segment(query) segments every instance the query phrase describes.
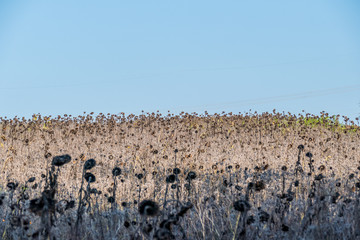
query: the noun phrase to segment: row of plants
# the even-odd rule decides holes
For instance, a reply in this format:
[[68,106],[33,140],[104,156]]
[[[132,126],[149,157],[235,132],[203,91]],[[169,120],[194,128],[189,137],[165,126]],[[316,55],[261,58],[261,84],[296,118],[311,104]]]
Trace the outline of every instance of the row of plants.
[[336,119],[323,113],[319,116],[297,116],[289,114],[272,113],[237,115],[232,113],[211,115],[186,114],[163,116],[159,113],[137,115],[90,115],[75,117],[66,115],[55,118],[36,115],[30,120],[14,118],[1,120],[0,161],[0,201],[1,233],[3,239],[316,239],[356,239],[359,235],[359,177],[360,166],[358,146],[359,142],[358,124],[348,121],[340,124]]

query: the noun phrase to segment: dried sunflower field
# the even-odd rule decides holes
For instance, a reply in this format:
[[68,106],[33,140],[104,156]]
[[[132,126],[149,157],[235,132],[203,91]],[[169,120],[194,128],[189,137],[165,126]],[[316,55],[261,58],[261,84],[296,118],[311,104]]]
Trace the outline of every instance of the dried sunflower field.
[[360,154],[359,150],[360,136],[359,125],[344,117],[341,124],[338,116],[330,116],[323,111],[319,116],[274,113],[237,114],[227,113],[210,115],[206,113],[202,115],[183,113],[179,115],[154,113],[149,113],[138,116],[121,114],[115,115],[91,114],[75,117],[71,116],[45,117],[35,114],[31,120],[0,118],[0,171],[0,233],[2,239],[220,239],[360,239]]

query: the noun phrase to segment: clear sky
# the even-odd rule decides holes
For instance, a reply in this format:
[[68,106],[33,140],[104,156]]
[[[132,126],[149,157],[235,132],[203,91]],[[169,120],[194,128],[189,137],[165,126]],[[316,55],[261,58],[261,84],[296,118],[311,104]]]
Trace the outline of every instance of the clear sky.
[[149,112],[156,111],[178,113],[182,111],[203,113],[206,109],[209,113],[257,111],[262,112],[275,110],[298,114],[303,110],[315,114],[325,111],[331,114],[345,115],[353,119],[360,115],[360,2],[356,0],[307,0],[297,1],[281,0],[228,1],[196,0],[167,1],[65,0],[58,1],[40,0],[0,0],[0,115],[9,117],[20,116],[30,117],[35,113],[53,116],[67,114],[80,115],[84,112],[140,114],[142,110]]

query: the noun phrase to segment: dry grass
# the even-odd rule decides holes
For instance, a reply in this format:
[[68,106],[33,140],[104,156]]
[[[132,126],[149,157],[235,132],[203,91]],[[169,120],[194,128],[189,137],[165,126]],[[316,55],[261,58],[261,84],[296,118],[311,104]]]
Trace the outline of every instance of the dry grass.
[[[153,113],[139,116],[111,115],[89,115],[76,117],[66,116],[55,118],[36,116],[31,120],[19,119],[1,120],[0,160],[1,168],[0,183],[4,197],[1,213],[3,238],[9,239],[28,238],[39,230],[36,239],[48,236],[64,239],[83,237],[87,239],[150,239],[158,237],[160,231],[166,231],[178,239],[298,239],[302,238],[311,239],[319,238],[338,239],[359,238],[357,227],[359,223],[359,165],[359,127],[344,117],[346,124],[342,125],[324,113],[319,116],[299,116],[274,113],[243,115],[224,114],[208,115],[186,114],[161,116]],[[51,190],[49,174],[54,156],[69,154],[73,160],[51,173],[57,176],[54,199],[58,202],[62,199],[77,201],[74,209],[67,209],[64,213],[41,209],[42,215],[47,212],[49,216],[49,221],[28,210],[29,201],[42,195],[46,186]],[[137,212],[138,202],[149,198],[159,204],[160,212],[154,217],[143,217]],[[95,175],[96,180],[89,189],[86,183],[82,185],[83,164],[90,159],[96,159],[96,166],[88,171]],[[164,222],[176,216],[186,202],[191,202],[193,206],[167,229]],[[176,166],[181,172],[174,183],[166,183],[166,179]],[[24,224],[14,224],[14,216],[21,220],[31,219],[32,223],[28,230]],[[234,203],[239,200],[249,203],[250,208],[234,207]],[[8,182],[20,183],[17,189],[12,191],[6,186]],[[36,177],[36,182],[27,184],[30,188],[21,190],[30,177]],[[116,167],[121,168],[121,174],[114,179],[112,171]],[[191,171],[196,173],[197,177],[189,182],[186,178]],[[88,211],[79,210],[79,202],[84,202]],[[94,187],[102,194],[88,194]],[[115,202],[111,204],[107,199],[115,194]],[[146,224],[151,224],[152,230],[146,233]],[[79,212],[85,216],[76,224],[79,217]],[[35,183],[39,184],[35,190],[31,188]],[[78,192],[83,187],[81,200]],[[311,158],[305,155],[309,152],[313,154]],[[10,206],[20,202],[17,207]],[[305,148],[299,150],[300,144]],[[24,191],[28,196],[25,200]]]

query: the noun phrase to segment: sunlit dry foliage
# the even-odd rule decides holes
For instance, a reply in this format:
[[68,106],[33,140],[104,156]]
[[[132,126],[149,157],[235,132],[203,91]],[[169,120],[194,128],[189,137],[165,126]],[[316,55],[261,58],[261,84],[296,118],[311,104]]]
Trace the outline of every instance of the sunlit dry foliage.
[[1,189],[0,198],[2,224],[0,230],[4,239],[56,239],[289,239],[355,239],[360,237],[360,190],[359,125],[344,117],[340,124],[340,116],[330,116],[323,111],[319,116],[274,113],[218,114],[171,114],[149,113],[138,116],[121,113],[117,115],[91,114],[75,117],[68,115],[54,117],[35,115],[31,120],[0,118],[0,165],[1,169],[0,182]]

